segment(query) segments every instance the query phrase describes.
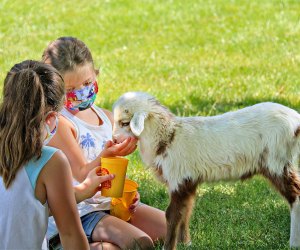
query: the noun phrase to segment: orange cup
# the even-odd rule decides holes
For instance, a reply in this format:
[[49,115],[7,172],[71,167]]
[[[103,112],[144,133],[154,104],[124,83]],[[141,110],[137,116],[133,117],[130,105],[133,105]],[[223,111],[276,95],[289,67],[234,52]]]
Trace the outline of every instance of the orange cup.
[[121,157],[101,157],[101,160],[100,175],[114,174],[115,178],[112,180],[104,182],[101,185],[101,194],[102,196],[111,197],[122,197],[123,193],[124,185],[126,174],[128,162],[128,159]]
[[129,211],[129,207],[132,203],[132,202],[135,197],[137,192],[138,184],[130,179],[126,179],[125,182],[123,194],[124,195],[120,198],[112,198],[111,205],[111,209],[110,214],[121,219],[125,221],[127,221],[131,218],[131,214]]

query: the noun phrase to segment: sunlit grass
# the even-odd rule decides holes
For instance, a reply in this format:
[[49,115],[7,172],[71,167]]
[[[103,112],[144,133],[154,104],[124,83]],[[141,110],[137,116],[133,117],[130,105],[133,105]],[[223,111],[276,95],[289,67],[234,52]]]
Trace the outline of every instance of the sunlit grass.
[[[177,115],[213,115],[240,108],[263,101],[275,101],[299,110],[300,70],[300,6],[298,1],[261,0],[245,1],[197,0],[181,1],[177,0],[153,1],[148,0],[58,1],[20,1],[4,1],[0,1],[0,78],[2,83],[8,70],[17,62],[27,59],[40,59],[43,51],[49,42],[61,36],[76,36],[85,42],[91,50],[94,57],[96,67],[100,67],[101,73],[99,77],[100,89],[97,99],[97,104],[109,109],[118,96],[127,91],[146,91],[154,95]],[[188,249],[288,249],[289,231],[289,209],[279,195],[260,176],[246,182],[206,184],[199,188],[191,225],[193,245]],[[151,172],[145,170],[137,153],[130,156],[129,176],[139,182],[142,201],[163,209],[168,206],[168,192],[163,185],[155,181]]]

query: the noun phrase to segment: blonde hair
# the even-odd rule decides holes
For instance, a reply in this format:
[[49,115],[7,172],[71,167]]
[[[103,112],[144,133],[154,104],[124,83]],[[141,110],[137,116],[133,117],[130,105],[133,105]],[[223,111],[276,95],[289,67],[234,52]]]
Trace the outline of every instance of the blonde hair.
[[13,66],[7,75],[4,82],[2,102],[0,106],[0,173],[6,188],[12,183],[19,169],[24,166],[27,162],[33,158],[37,159],[41,156],[41,152],[43,144],[43,138],[42,138],[46,113],[50,111],[59,111],[63,105],[64,97],[64,84],[61,76],[56,69],[49,65],[37,61],[27,60]]

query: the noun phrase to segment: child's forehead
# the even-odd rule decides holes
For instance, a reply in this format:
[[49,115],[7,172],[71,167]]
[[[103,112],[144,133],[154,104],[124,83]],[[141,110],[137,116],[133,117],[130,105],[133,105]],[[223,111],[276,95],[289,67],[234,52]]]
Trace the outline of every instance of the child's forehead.
[[89,64],[84,64],[86,65],[78,66],[73,70],[69,71],[67,71],[63,76],[66,87],[74,87],[78,85],[84,84],[87,81],[95,80],[96,76],[95,69],[94,71],[93,65]]

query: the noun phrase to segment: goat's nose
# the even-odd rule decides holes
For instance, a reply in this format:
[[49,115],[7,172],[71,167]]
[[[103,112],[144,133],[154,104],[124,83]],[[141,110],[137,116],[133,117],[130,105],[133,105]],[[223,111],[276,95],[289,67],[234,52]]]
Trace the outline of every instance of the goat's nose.
[[112,140],[114,143],[117,143],[117,138],[114,136],[113,135]]

